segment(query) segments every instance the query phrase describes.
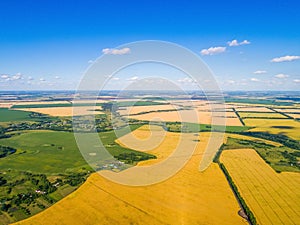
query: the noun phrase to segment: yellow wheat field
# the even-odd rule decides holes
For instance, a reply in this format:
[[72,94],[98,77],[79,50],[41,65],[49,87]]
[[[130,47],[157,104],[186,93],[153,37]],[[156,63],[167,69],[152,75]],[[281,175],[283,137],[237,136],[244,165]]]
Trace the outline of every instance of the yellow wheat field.
[[167,104],[169,105],[156,105],[144,106],[140,106],[124,107],[118,110],[121,116],[122,115],[128,115],[140,113],[146,113],[151,111],[166,110],[173,110],[178,108],[178,106]]
[[250,117],[254,118],[252,117],[261,118],[287,118],[287,117],[279,113],[263,113],[243,112],[239,112],[240,117],[244,118],[246,117]]
[[273,112],[272,110],[265,107],[235,107],[236,111],[241,112]]
[[[45,114],[52,116],[72,116],[73,114],[73,109],[74,111],[74,115],[84,115],[99,114],[103,114],[103,112],[97,111],[95,111],[95,107],[91,106],[79,106],[77,107],[58,107],[38,108],[23,108],[17,109],[19,108],[13,109],[16,110],[27,111],[40,113]],[[97,106],[96,109],[100,109],[102,108]]]
[[66,101],[44,101],[40,100],[42,101],[19,101],[14,103],[14,105],[40,105],[45,104],[49,105],[50,104],[70,104],[70,102]]
[[258,224],[262,225],[275,224],[300,224],[300,191],[299,187],[300,181],[300,173],[283,172],[279,174],[274,171],[253,149],[241,149],[239,150],[227,150],[222,152],[221,159],[234,181],[247,204],[256,217]]
[[280,134],[278,133],[284,134],[294,139],[300,140],[300,122],[290,119],[243,119],[243,120],[247,127],[248,126],[252,126],[257,128],[251,129],[251,131],[258,131],[269,132],[273,134]]
[[[43,212],[16,224],[61,224],[74,224],[158,224],[208,224],[217,225],[248,224],[245,220],[238,215],[239,207],[233,194],[225,178],[217,164],[212,164],[208,169],[203,172],[199,172],[199,164],[210,134],[204,133],[199,135],[201,136],[194,154],[185,166],[177,174],[163,182],[147,186],[137,187],[133,187],[122,185],[109,181],[95,173],[91,175],[85,183],[76,191]],[[156,148],[151,153],[156,154],[159,160],[163,160],[172,150],[172,143],[178,141],[178,135],[168,133],[165,137],[161,146]],[[147,140],[152,134],[146,132],[147,128],[143,127],[140,131],[135,131],[135,136]],[[200,138],[196,135],[194,138]]]
[[0,108],[11,108],[14,104],[10,102],[0,102]]
[[300,108],[290,108],[278,109],[276,108],[277,111],[285,113],[300,113]]
[[[291,113],[292,114],[288,114],[286,115],[290,116],[294,118],[298,118],[299,120],[300,116],[300,112],[299,114],[295,114]],[[300,110],[299,109],[299,111],[300,111]]]
[[209,102],[204,100],[188,100],[190,101],[182,100],[169,100],[171,101],[167,101],[172,105],[181,106],[193,106],[195,107],[200,106],[204,106],[208,104],[209,104]]
[[[223,125],[224,120],[228,126],[242,126],[241,122],[240,121],[237,117],[230,117],[224,118],[220,116],[222,115],[226,115],[225,113],[217,112],[217,114],[214,118],[214,121],[212,121],[212,114],[209,112],[201,112],[194,110],[178,110],[180,111],[158,112],[154,112],[145,114],[129,116],[129,118],[131,118],[139,120],[154,121],[158,121],[163,120],[161,121],[177,122],[175,121],[182,122],[199,123],[204,124],[208,124]],[[234,113],[230,115],[234,116]]]

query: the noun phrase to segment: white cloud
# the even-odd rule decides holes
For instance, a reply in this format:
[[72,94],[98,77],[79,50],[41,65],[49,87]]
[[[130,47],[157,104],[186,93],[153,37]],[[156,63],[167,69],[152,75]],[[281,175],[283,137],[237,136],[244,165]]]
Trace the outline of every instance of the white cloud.
[[258,82],[260,80],[256,78],[251,78],[250,80],[254,82]]
[[5,79],[9,79],[9,75],[4,74],[0,76],[2,77],[0,78]]
[[21,73],[17,73],[17,74],[11,77],[11,80],[19,80],[23,78],[23,77]]
[[264,74],[268,72],[264,70],[263,70],[258,70],[252,73],[257,74]]
[[55,76],[55,79],[60,79],[60,77],[59,76]]
[[294,83],[300,83],[300,79],[296,79],[292,81],[296,82]]
[[38,79],[43,82],[44,81],[46,80],[43,78]]
[[226,51],[226,47],[209,47],[211,48],[201,50],[201,54],[204,55],[213,55],[225,52]]
[[133,76],[133,77],[126,79],[129,81],[135,81],[139,79],[139,77],[137,76]]
[[102,53],[105,54],[116,55],[120,55],[129,54],[130,52],[130,48],[114,49],[110,48],[106,48],[102,50]]
[[30,76],[28,78],[29,81],[34,80],[34,78]]
[[[93,64],[94,62],[94,60],[90,60],[89,59],[88,64]],[[103,48],[102,52],[104,50]]]
[[111,79],[116,81],[121,79],[117,77],[114,77]]
[[289,55],[285,56],[274,58],[270,61],[272,62],[284,62],[296,60],[300,59],[300,56],[292,56]]
[[282,74],[279,74],[275,75],[275,77],[281,79],[288,78],[289,76],[290,75]]
[[246,45],[250,44],[251,43],[247,40],[241,41],[243,42],[238,42],[237,40],[233,40],[226,43],[231,47],[235,46]]

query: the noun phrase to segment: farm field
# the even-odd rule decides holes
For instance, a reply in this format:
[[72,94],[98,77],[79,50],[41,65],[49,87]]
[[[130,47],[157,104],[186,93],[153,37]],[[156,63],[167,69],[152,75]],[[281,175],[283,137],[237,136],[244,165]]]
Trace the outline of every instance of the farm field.
[[183,107],[188,106],[203,106],[201,107],[207,106],[208,102],[209,101],[201,100],[192,100],[188,102],[183,100],[171,100],[167,101],[172,105],[175,105]]
[[260,113],[244,112],[239,112],[240,117],[243,118],[261,118],[274,119],[274,118],[278,119],[287,118],[287,117],[279,113],[263,113],[265,112]]
[[10,110],[7,108],[0,108],[0,122],[20,121],[24,121],[33,120],[29,115],[31,114],[28,112],[22,111]]
[[[34,130],[30,131],[18,131],[10,132],[11,137],[3,138],[0,139],[1,160],[0,169],[0,198],[4,205],[1,209],[0,220],[1,224],[5,224],[26,218],[43,210],[72,192],[83,183],[92,170],[82,156],[77,146],[73,133],[69,132],[42,130]],[[103,144],[108,147],[110,153],[117,158],[129,164],[134,165],[139,161],[155,157],[149,154],[135,151],[121,147],[114,142],[116,138],[115,134],[111,131],[107,131],[99,134]],[[15,151],[11,154],[3,155],[3,146],[8,146]],[[29,201],[19,196],[30,196],[34,195]],[[42,189],[42,193],[39,196],[36,191]],[[132,125],[133,130],[141,125]],[[126,166],[120,163],[119,170]]]
[[0,102],[0,108],[9,108],[14,104],[12,102]]
[[252,131],[256,131],[269,132],[273,134],[277,134],[281,133],[286,135],[294,139],[299,140],[300,140],[300,134],[299,136],[300,130],[300,123],[297,121],[290,119],[243,119],[244,122],[246,126],[250,126],[257,127],[250,130]]
[[145,106],[139,106],[125,107],[121,108],[118,110],[121,115],[129,115],[143,113],[149,113],[151,111],[168,110],[173,110],[178,108],[178,106],[173,105],[169,104],[167,105],[163,105]]
[[243,107],[239,106],[241,107],[235,107],[236,111],[241,112],[274,112],[270,109],[265,107]]
[[225,143],[222,148],[223,150],[246,149],[254,149],[266,163],[270,165],[274,171],[279,172],[300,172],[299,166],[297,165],[300,159],[299,155],[298,148],[290,148],[282,144],[271,141],[266,141],[263,139],[258,138],[254,139],[250,138],[249,139],[242,135],[229,135]]
[[258,142],[264,142],[264,143],[278,147],[282,146],[283,145],[277,142],[267,140],[263,139],[250,136],[240,135],[242,134],[235,134],[229,133],[224,137],[229,138],[227,137],[243,140],[248,140]]
[[[72,172],[72,170],[77,170],[86,167],[86,169],[90,169],[86,162],[83,158],[77,146],[73,133],[58,131],[46,131],[41,130],[37,131],[26,131],[20,132],[10,138],[0,139],[0,145],[6,146],[10,146],[18,150],[17,152],[9,156],[1,159],[0,170],[10,169],[22,171],[26,171],[49,174],[52,174],[64,172]],[[135,153],[141,155],[147,155],[147,154],[129,150],[114,143],[116,137],[113,131],[106,132],[101,132],[99,136],[104,144],[110,146],[109,150],[115,157],[122,153]],[[95,139],[95,146],[97,142]]]
[[300,178],[300,173],[285,172],[277,173],[252,149],[241,149],[239,150],[226,150],[221,153],[221,161],[225,166],[244,199],[251,210],[254,214],[258,223],[262,225],[267,224],[300,224],[300,204],[299,206],[300,196],[299,186]]
[[[160,121],[158,120],[173,122],[179,121],[182,122],[198,123],[207,124],[211,124],[212,122],[212,118],[211,113],[207,112],[198,112],[195,110],[180,110],[180,111],[158,112],[149,113],[145,114],[130,116],[128,117],[130,118],[139,120],[154,121]],[[215,117],[215,119],[214,124],[218,125],[222,125],[223,121],[229,126],[243,126],[237,116],[232,118],[230,117],[227,118]]]
[[212,108],[216,109],[220,109],[221,111],[225,110],[229,110],[229,112],[232,108],[237,107],[246,106],[244,105],[232,103],[231,104],[225,103],[224,104],[216,103],[212,101],[211,102],[206,100],[188,100],[190,101],[182,100],[169,100],[171,101],[167,101],[172,105],[174,105],[182,107],[192,107],[200,111],[211,111]]
[[[117,139],[116,142],[120,145],[127,148],[133,149],[144,152],[153,150],[154,149],[162,144],[162,142],[171,141],[167,144],[169,144],[172,142],[176,145],[179,141],[179,133],[176,133],[166,132],[162,127],[153,125],[145,125]],[[161,151],[161,153],[165,153],[167,149],[165,151]],[[168,149],[172,149],[173,146],[168,148]],[[156,161],[159,159],[153,159]],[[170,138],[173,136],[175,138]],[[165,136],[168,135],[168,137]]]
[[299,113],[300,112],[300,108],[273,108],[276,110],[280,112],[287,113]]
[[79,106],[93,106],[94,104],[99,105],[102,103],[108,102],[105,100],[77,100],[76,102],[74,101],[25,101],[13,102],[12,104],[12,108],[16,109],[27,108],[41,108],[60,107],[72,107],[72,104],[75,104]]
[[43,101],[1,101],[0,104],[0,108],[12,108],[10,107],[17,108],[24,108],[32,106],[36,107],[51,106],[55,107],[63,105],[68,105],[72,104],[68,101],[45,101],[41,100]]
[[[300,113],[297,114],[289,113],[287,115],[292,117],[295,118],[299,119],[300,117]],[[300,111],[299,109],[298,113]]]
[[[55,204],[37,197],[34,203],[26,207],[33,216],[17,224],[38,224],[50,217],[59,224],[88,224],[92,221],[108,223],[123,223],[128,224],[138,222],[144,224],[248,224],[238,213],[240,207],[222,171],[217,164],[213,163],[203,172],[199,172],[199,165],[212,128],[212,116],[211,107],[207,101],[197,100],[190,102],[174,100],[169,104],[155,100],[123,99],[119,101],[99,101],[96,106],[98,110],[94,111],[93,101],[82,100],[76,108],[81,116],[93,113],[102,114],[97,117],[97,127],[100,138],[104,145],[117,160],[125,163],[116,164],[118,168],[110,167],[106,164],[97,164],[99,173],[105,176],[116,177],[122,174],[127,176],[138,167],[157,166],[174,153],[181,139],[182,147],[197,146],[193,156],[176,175],[163,182],[145,187],[131,187],[115,183],[95,174],[89,175],[90,168],[78,150],[72,131],[72,122],[69,117],[73,110],[71,102],[59,101],[36,103],[32,101],[15,103],[15,108],[0,108],[6,120],[1,123],[3,134],[14,134],[11,138],[0,138],[0,146],[8,146],[14,148],[16,152],[1,158],[0,170],[4,179],[8,179],[10,174],[16,174],[12,181],[17,183],[25,171],[38,175],[40,173],[46,175],[53,186],[58,178],[64,180],[56,191],[46,195],[55,202],[61,200]],[[223,149],[223,153],[232,152],[227,149],[255,149],[260,155],[262,162],[277,175],[292,174],[296,177],[300,173],[282,172],[285,171],[299,171],[298,166],[291,166],[289,162],[297,163],[299,159],[296,148],[286,146],[273,136],[261,136],[255,137],[250,133],[256,131],[274,134],[284,134],[293,139],[299,140],[300,125],[298,121],[289,118],[278,111],[282,109],[296,110],[295,105],[293,108],[268,105],[269,106],[241,103],[228,103],[224,105],[217,103],[212,105],[216,110],[214,124],[222,126],[213,127],[214,132],[226,131]],[[118,112],[125,117],[144,121],[130,121],[133,131],[129,133],[120,132],[117,140],[109,115],[113,103],[119,107]],[[25,175],[25,182],[12,189],[11,196],[37,188]],[[5,224],[15,221],[27,218],[19,208],[12,217],[8,217],[9,210],[5,211],[0,218]],[[3,197],[7,199],[7,186],[2,186]],[[72,186],[71,173],[79,183]],[[143,125],[152,120],[161,125]],[[88,158],[94,158],[93,151],[89,149]],[[79,211],[84,212],[79,215],[73,204],[78,205]],[[50,116],[36,115],[30,112],[38,112]],[[45,208],[34,208],[41,203]],[[226,127],[221,125],[223,119],[227,123]],[[272,207],[265,201],[268,210]],[[294,115],[298,115],[299,111],[292,111]],[[294,178],[281,181],[286,183]],[[168,121],[164,124],[159,122],[161,120]],[[262,190],[253,188],[254,192]],[[241,123],[238,114],[245,124]],[[87,176],[89,180],[83,183]],[[279,113],[272,110],[274,107]],[[275,170],[282,174],[277,174]]]
[[17,102],[14,102],[13,105],[15,106],[36,105],[55,105],[66,104],[70,104],[70,102],[68,101],[21,101]]
[[[246,220],[238,215],[239,206],[225,178],[217,164],[213,163],[208,169],[203,172],[199,172],[199,163],[208,140],[209,134],[202,134],[200,138],[193,156],[180,172],[163,182],[143,187],[133,187],[117,184],[103,178],[96,173],[92,174],[84,184],[77,190],[58,203],[39,214],[15,224],[53,224],[57,223],[62,224],[109,224],[113,223],[126,224],[208,224],[247,224]],[[150,152],[157,155],[159,161],[165,158],[169,154],[164,154],[165,151],[163,145]],[[145,139],[151,135],[147,133],[147,128],[143,127],[141,133],[135,132],[138,137]],[[166,135],[165,141],[168,143],[171,136]],[[195,138],[192,134],[188,134],[192,137],[191,142]],[[126,141],[121,138],[119,141]]]
[[[99,111],[98,110],[100,110],[101,110],[101,107],[99,106],[93,107],[95,106],[79,106],[75,107],[52,107],[46,108],[48,107],[38,108],[18,108],[14,109],[17,110],[33,112],[45,114],[52,116],[57,116],[66,117],[73,116],[73,112],[75,116],[78,115],[84,115],[99,114],[103,114],[103,112]],[[97,112],[94,110],[97,109]]]
[[198,111],[210,112],[213,108],[217,110],[219,109],[222,111],[228,110],[230,111],[234,106],[235,105],[220,104],[216,104],[212,103],[212,105],[207,101],[175,101],[174,100],[170,101],[162,102],[161,105],[148,105],[147,107],[143,106],[138,106],[136,105],[127,107],[126,109],[127,114],[134,114],[142,112],[156,111],[160,110],[177,109],[183,108],[192,109],[192,108],[197,110]]
[[292,106],[293,104],[293,102],[287,102],[279,101],[271,99],[259,98],[250,98],[246,97],[248,98],[225,98],[226,102],[231,103],[239,103],[243,104],[258,105],[268,105],[285,106]]
[[65,172],[68,170],[76,168],[87,167],[87,165],[80,153],[76,144],[75,139],[73,134],[68,132],[42,131],[27,131],[14,136],[10,138],[0,139],[0,145],[9,146],[13,147],[17,149],[17,153],[1,159],[0,170],[12,169],[16,170],[50,174],[55,173]]

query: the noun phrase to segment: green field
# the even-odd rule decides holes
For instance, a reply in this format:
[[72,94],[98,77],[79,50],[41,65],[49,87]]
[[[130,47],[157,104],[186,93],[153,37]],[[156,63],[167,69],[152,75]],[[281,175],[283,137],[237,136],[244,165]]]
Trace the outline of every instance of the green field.
[[[16,153],[13,154],[1,159],[0,170],[10,169],[17,170],[35,172],[47,174],[67,172],[79,169],[82,167],[89,167],[78,149],[73,133],[57,131],[24,131],[17,133],[10,138],[0,139],[0,145],[7,146],[17,149]],[[152,156],[148,154],[135,151],[124,148],[115,143],[114,141],[116,137],[113,131],[101,132],[99,134],[104,146],[109,146],[108,149],[112,155],[118,158],[119,155],[130,154],[146,158]],[[124,159],[128,163],[132,164],[141,160],[136,159],[131,162]]]
[[224,132],[237,133],[241,132],[246,131],[252,127],[242,126],[229,126],[215,125],[203,124],[189,123],[171,122],[167,122],[165,126],[165,129],[171,132],[212,132],[210,131],[217,132]]
[[20,121],[37,120],[35,119],[34,119],[29,116],[32,113],[23,111],[15,110],[10,110],[6,108],[0,108],[0,122]]
[[43,131],[26,131],[24,132],[20,132],[12,137],[5,139],[0,139],[0,145],[9,146],[17,149],[17,152],[1,160],[0,168],[1,170],[8,169],[45,173],[47,174],[64,172],[69,169],[78,168],[83,166],[87,166],[79,151],[75,141],[73,133],[65,132]]

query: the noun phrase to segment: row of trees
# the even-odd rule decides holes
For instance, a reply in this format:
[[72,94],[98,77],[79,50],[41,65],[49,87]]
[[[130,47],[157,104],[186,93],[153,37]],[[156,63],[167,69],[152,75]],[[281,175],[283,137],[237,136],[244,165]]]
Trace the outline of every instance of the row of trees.
[[257,223],[256,219],[254,215],[250,209],[247,205],[245,201],[242,197],[238,190],[237,186],[235,184],[226,168],[223,163],[219,163],[219,165],[221,169],[225,175],[228,182],[239,202],[244,211],[247,216],[248,221],[252,224],[250,225],[257,225]]
[[133,164],[133,163],[145,160],[147,160],[155,158],[155,156],[154,155],[144,154],[143,154],[132,152],[128,153],[122,153],[116,156],[115,157],[119,160],[124,162],[128,164]]
[[300,142],[296,140],[294,140],[285,135],[281,134],[273,134],[265,132],[242,132],[243,135],[251,136],[259,138],[265,139],[283,144],[284,145],[287,147],[297,150],[300,150]]
[[231,177],[224,164],[220,162],[219,158],[220,158],[222,152],[226,147],[225,143],[224,145],[223,143],[218,150],[213,160],[213,162],[218,163],[219,166],[223,172],[230,186],[239,202],[240,205],[247,216],[248,221],[252,224],[250,225],[257,225],[256,219],[254,215],[247,205],[245,201],[240,194],[237,187],[233,181],[233,180]]

